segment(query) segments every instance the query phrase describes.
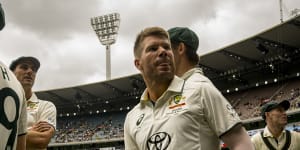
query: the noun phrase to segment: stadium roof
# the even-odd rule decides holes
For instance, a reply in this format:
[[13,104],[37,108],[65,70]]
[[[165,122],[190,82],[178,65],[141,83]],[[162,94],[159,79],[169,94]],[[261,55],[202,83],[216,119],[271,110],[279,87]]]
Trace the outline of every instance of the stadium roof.
[[[266,81],[270,83],[275,80],[280,81],[299,76],[300,70],[300,15],[293,18],[270,29],[234,44],[230,45],[200,57],[200,61],[199,66],[202,68],[205,75],[209,77],[216,86],[219,89],[224,93],[229,91],[233,91],[247,89],[258,85],[265,84]],[[56,106],[59,114],[65,115],[67,113],[72,113],[83,114],[92,112],[115,111],[130,109],[139,101],[138,99],[145,87],[142,77],[138,74],[112,80],[79,86],[37,92],[37,96],[41,99],[51,100]]]
[[223,91],[237,87],[249,87],[253,86],[257,83],[261,83],[267,81],[272,81],[275,77],[279,81],[295,76],[300,70],[298,66],[300,59],[299,60],[300,52],[300,16],[298,16],[263,32],[234,44],[200,57],[200,66],[208,77],[213,81],[217,88]]

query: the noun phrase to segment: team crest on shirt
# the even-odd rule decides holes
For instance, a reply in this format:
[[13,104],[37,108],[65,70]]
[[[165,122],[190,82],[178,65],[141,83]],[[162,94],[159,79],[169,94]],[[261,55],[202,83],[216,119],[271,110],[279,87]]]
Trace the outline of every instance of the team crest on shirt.
[[185,101],[185,97],[181,95],[176,95],[172,97],[170,101],[169,99],[169,109],[174,109],[178,107],[180,107],[186,105]]
[[169,103],[168,107],[170,111],[168,114],[175,114],[182,111],[187,109],[186,106],[186,101],[185,103],[186,97],[181,95],[180,95],[176,95],[174,96],[169,100],[168,105]]
[[38,105],[38,103],[36,102],[28,102],[27,105],[27,110],[33,110],[37,109]]

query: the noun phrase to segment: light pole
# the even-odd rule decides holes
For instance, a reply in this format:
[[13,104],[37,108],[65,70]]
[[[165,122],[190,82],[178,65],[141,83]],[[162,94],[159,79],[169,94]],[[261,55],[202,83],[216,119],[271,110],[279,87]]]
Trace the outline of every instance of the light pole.
[[279,0],[280,12],[280,22],[283,23],[283,17],[282,4],[282,0]]
[[119,13],[111,13],[113,14],[109,14],[101,16],[91,18],[91,24],[99,39],[101,44],[105,46],[106,46],[106,80],[110,80],[111,78],[111,69],[110,50],[110,46],[115,43],[119,28],[120,22],[120,17]]

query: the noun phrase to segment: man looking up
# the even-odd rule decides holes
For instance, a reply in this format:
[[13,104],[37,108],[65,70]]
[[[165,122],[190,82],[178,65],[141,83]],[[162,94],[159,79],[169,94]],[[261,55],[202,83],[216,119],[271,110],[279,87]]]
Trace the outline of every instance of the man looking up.
[[[138,150],[142,149],[157,150],[175,150],[180,149],[187,150],[215,150],[220,149],[220,142],[219,137],[234,150],[253,150],[249,136],[237,128],[241,123],[235,112],[227,101],[223,101],[222,95],[212,86],[210,82],[194,82],[194,80],[186,81],[175,76],[175,71],[174,58],[168,33],[163,29],[159,27],[151,27],[145,29],[138,34],[134,46],[134,63],[136,67],[141,73],[147,87],[141,97],[140,103],[135,106],[126,116],[124,127],[124,141],[126,150]],[[225,136],[228,131],[232,131],[233,135],[229,136]]]
[[289,109],[290,105],[289,101],[285,100],[279,103],[278,103],[274,101],[271,101],[265,104],[261,107],[261,114],[266,123],[266,126],[263,132],[259,132],[254,135],[251,139],[254,145],[257,150],[300,150],[300,134],[294,131],[289,131],[284,129],[287,123],[287,116],[286,111]]

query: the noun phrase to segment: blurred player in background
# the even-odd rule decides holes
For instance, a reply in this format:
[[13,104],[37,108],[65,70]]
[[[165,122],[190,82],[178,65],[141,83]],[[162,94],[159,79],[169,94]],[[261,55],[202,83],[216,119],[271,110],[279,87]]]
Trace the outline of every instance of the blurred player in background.
[[35,149],[46,149],[52,137],[55,133],[56,123],[56,107],[52,102],[38,99],[34,92],[32,90],[35,80],[37,72],[40,66],[39,60],[34,57],[26,57],[22,56],[13,61],[10,66],[10,70],[12,70],[22,85],[24,90],[27,101],[27,112],[28,110],[27,129],[28,129],[27,136],[26,145],[28,150]]
[[251,139],[254,145],[257,150],[300,150],[300,133],[293,131],[286,130],[285,127],[288,122],[287,120],[288,118],[286,112],[289,109],[290,105],[289,101],[285,100],[279,103],[278,103],[274,101],[271,101],[265,104],[261,107],[261,114],[266,123],[266,126],[263,132],[259,132],[254,135]]
[[[0,150],[25,150],[26,146],[26,121],[27,117],[26,106],[26,100],[23,89],[21,85],[12,72],[0,61],[0,137]],[[4,29],[5,24],[4,13],[0,2],[0,30]]]

